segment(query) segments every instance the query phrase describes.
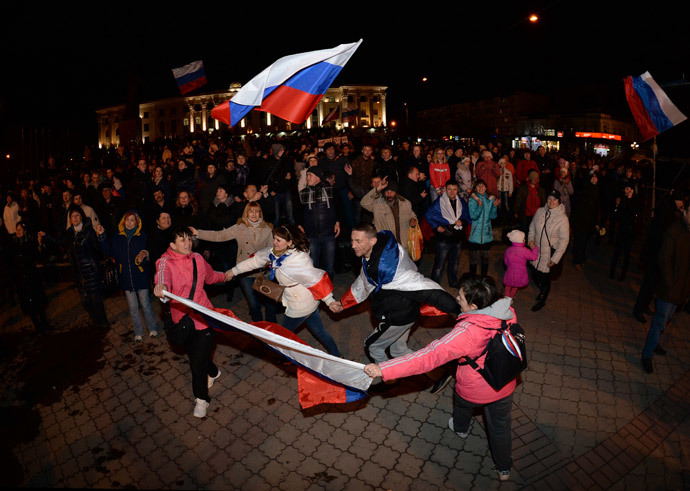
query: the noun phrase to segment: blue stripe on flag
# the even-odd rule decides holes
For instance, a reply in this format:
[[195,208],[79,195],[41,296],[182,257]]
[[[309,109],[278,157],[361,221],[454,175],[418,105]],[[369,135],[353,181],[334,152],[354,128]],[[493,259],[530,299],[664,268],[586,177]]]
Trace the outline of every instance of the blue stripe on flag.
[[352,402],[368,397],[368,393],[355,389],[351,389],[346,386],[344,386],[346,391],[346,402]]
[[205,76],[204,70],[203,69],[184,75],[176,79],[178,85],[183,85],[203,77]]
[[652,88],[639,77],[632,77],[633,88],[637,93],[645,106],[652,122],[659,133],[669,129],[674,126],[662,109]]
[[320,62],[302,70],[294,75],[283,84],[313,95],[324,94],[328,89],[335,78],[342,69],[342,67],[325,62]]

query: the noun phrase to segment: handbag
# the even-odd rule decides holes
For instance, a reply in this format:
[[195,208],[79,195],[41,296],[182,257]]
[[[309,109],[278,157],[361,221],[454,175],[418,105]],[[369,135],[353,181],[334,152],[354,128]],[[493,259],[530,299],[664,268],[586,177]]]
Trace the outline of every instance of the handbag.
[[280,304],[283,294],[286,287],[270,280],[262,275],[258,275],[255,279],[252,288],[256,291],[262,294]]
[[408,230],[408,238],[407,242],[408,252],[410,256],[413,261],[417,261],[421,258],[424,242],[423,234],[420,226],[416,225],[414,227],[410,226]]
[[[164,328],[168,341],[173,345],[179,346],[185,344],[188,340],[191,334],[195,329],[194,321],[190,316],[186,314],[176,323],[172,321],[172,317],[170,312],[168,312],[164,320]],[[191,289],[188,296],[189,300],[193,300],[194,293],[196,288],[197,280],[197,271],[196,262],[193,258],[193,280]]]
[[101,261],[102,279],[102,294],[103,298],[108,298],[118,292],[119,286],[117,264],[113,258],[107,257]]

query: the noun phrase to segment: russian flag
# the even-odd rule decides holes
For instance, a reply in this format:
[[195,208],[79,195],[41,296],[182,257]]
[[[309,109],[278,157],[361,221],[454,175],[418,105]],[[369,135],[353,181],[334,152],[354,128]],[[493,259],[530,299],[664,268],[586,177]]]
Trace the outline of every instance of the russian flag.
[[206,78],[203,65],[203,61],[198,60],[179,68],[171,69],[178,85],[180,91],[183,95],[193,90],[206,84]]
[[628,76],[624,80],[626,98],[638,127],[643,137],[643,142],[687,119],[671,101],[665,93],[648,72],[645,73],[637,77]]
[[213,108],[212,117],[233,127],[255,108],[261,111],[268,112],[285,120],[298,124],[303,123],[314,109],[323,95],[363,40],[356,43],[343,44],[331,49],[320,50],[286,56],[279,59],[247,83],[232,99]]
[[359,114],[359,109],[357,108],[346,108],[343,112],[342,117],[343,121],[352,121],[356,119],[356,118]]
[[363,372],[364,364],[336,357],[308,345],[295,334],[281,326],[268,322],[246,323],[237,318],[230,310],[217,308],[209,309],[190,300],[165,291],[165,295],[194,309],[202,314],[210,327],[220,332],[239,330],[248,333],[265,343],[269,347],[285,356],[298,366],[299,400],[301,407],[305,408],[324,403],[344,403],[351,402],[367,397],[366,391],[373,380]]
[[323,125],[327,123],[335,120],[338,119],[339,114],[340,104],[339,104],[331,110],[327,116],[323,119],[322,124]]

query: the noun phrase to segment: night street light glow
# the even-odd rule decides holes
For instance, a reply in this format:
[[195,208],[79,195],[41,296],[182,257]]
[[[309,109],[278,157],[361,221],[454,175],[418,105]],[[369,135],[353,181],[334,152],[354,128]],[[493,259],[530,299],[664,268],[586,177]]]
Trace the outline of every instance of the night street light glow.
[[539,18],[538,17],[536,14],[532,14],[529,18],[529,21],[533,23],[538,21]]

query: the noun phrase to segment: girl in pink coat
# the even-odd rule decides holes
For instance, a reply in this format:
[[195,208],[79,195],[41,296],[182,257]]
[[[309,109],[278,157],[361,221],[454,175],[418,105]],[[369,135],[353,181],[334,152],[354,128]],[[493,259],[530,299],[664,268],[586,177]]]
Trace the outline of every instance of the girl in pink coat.
[[504,297],[514,298],[518,289],[527,286],[529,282],[527,267],[527,261],[536,260],[539,254],[539,248],[536,246],[531,250],[525,246],[525,234],[519,230],[514,230],[506,234],[512,245],[505,250],[504,257],[504,262],[507,268],[504,277],[503,281],[505,288]]

